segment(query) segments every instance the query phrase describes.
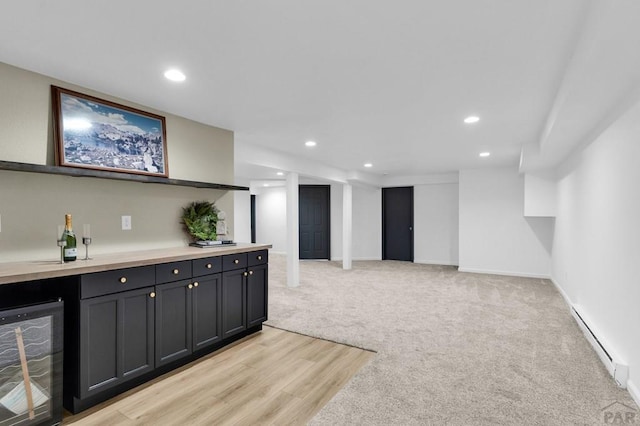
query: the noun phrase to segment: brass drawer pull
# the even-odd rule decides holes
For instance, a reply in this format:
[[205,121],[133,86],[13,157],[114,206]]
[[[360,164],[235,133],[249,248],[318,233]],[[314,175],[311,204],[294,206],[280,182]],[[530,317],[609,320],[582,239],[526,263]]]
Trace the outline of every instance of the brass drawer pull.
[[234,262],[234,264],[238,264],[239,263],[239,259],[235,259]]
[[243,276],[247,277],[245,276],[248,276],[248,274],[249,273],[245,272],[244,271]]
[[260,255],[258,255],[257,258],[257,260],[262,260],[262,256]]
[[253,271],[249,271],[249,275],[253,275]]
[[156,293],[155,292],[151,292],[149,296],[152,298],[155,298],[156,297]]
[[211,263],[207,263],[206,266],[207,269],[211,269],[212,268],[212,264]]
[[199,285],[199,283],[198,282],[194,282],[193,285],[194,287],[198,287]]
[[175,275],[179,274],[179,270],[177,269],[173,269],[172,273]]
[[122,277],[118,280],[121,281],[119,282],[123,284],[127,282],[127,278],[126,277]]
[[191,285],[190,283],[188,286],[189,289],[192,289],[193,287],[192,283]]

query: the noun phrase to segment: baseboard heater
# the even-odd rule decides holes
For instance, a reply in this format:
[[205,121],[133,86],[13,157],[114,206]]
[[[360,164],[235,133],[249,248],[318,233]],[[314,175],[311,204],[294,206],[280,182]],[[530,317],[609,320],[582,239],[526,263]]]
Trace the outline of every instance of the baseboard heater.
[[580,308],[573,306],[571,308],[571,312],[577,323],[607,369],[619,387],[626,388],[628,376],[628,365],[620,360],[613,352],[610,348],[606,348],[601,339],[599,339],[592,329],[580,313]]

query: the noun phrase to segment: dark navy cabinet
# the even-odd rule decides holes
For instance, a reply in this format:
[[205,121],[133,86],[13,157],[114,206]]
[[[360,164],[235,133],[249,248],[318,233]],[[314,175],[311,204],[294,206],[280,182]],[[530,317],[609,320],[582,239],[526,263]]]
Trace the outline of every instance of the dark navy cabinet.
[[246,313],[246,271],[244,268],[235,270],[227,271],[222,274],[222,315],[223,339],[246,330],[247,326]]
[[215,350],[244,336],[260,330],[267,317],[268,250],[261,250],[116,270],[66,277],[58,290],[65,300],[64,406],[67,410],[76,413]]
[[232,336],[254,326],[259,325],[267,319],[268,269],[268,254],[267,249],[255,252],[243,253],[242,256],[234,255],[223,256],[222,265],[223,270],[222,309],[223,337]]
[[193,285],[189,279],[156,286],[156,320],[155,324],[156,346],[156,366],[162,366],[192,353],[192,291]]
[[251,327],[258,325],[267,320],[268,294],[268,265],[266,264],[256,265],[249,268],[247,280],[247,327]]
[[80,300],[79,377],[79,387],[76,394],[81,398],[86,398],[154,369],[154,315],[153,286],[137,289]]
[[[177,281],[156,286],[156,366],[162,366],[212,345],[221,340],[221,275],[218,273]],[[163,265],[161,269],[174,271],[179,269]]]
[[222,284],[222,275],[220,273],[199,277],[194,277],[192,294],[193,324],[192,328],[193,350],[196,351],[209,347],[222,340],[221,296]]

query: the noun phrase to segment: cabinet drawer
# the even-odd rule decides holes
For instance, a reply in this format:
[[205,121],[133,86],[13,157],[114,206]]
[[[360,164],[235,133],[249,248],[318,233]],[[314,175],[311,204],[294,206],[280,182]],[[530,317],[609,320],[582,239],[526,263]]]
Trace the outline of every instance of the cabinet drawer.
[[187,260],[188,261],[183,261],[160,264],[155,266],[156,283],[160,284],[191,278],[192,274],[191,267],[191,261]]
[[268,262],[268,250],[262,250],[258,251],[252,252],[247,253],[248,261],[248,266],[252,266],[269,263]]
[[87,274],[82,275],[80,279],[81,287],[81,298],[84,299],[109,294],[155,285],[155,271],[153,266],[146,266],[140,267],[123,269]]
[[194,277],[208,275],[218,273],[222,271],[222,259],[219,255],[218,257],[213,257],[198,259],[192,261],[192,273]]
[[235,269],[246,268],[247,264],[247,253],[237,253],[239,254],[225,255],[222,258],[222,267],[224,271],[233,270]]

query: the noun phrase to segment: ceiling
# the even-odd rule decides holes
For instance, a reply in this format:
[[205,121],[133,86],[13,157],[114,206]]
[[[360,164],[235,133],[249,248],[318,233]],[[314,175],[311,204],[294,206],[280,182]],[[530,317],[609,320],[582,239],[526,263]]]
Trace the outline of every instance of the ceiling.
[[[235,131],[236,145],[265,148],[349,172],[396,176],[454,172],[461,169],[514,165],[524,171],[555,167],[572,150],[589,142],[639,100],[640,72],[640,2],[633,0],[439,0],[374,0],[299,0],[231,1],[198,0],[186,2],[111,0],[103,3],[80,0],[5,0],[0,18],[0,61],[160,110]],[[238,161],[261,167],[237,167],[253,178],[268,178],[274,171],[248,156]],[[168,67],[179,67],[188,77],[182,84],[166,81],[162,74]],[[478,115],[481,121],[471,126],[462,123],[467,115]],[[306,140],[318,142],[312,150],[304,146]],[[483,150],[492,156],[480,159]]]

